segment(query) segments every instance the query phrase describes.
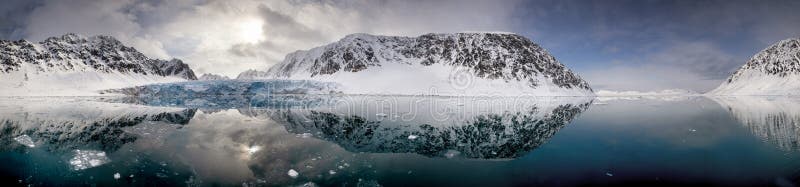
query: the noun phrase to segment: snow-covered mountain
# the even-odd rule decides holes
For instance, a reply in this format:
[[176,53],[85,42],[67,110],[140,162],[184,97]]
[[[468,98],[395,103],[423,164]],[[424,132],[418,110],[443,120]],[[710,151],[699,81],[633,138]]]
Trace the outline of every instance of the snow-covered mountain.
[[716,95],[800,95],[800,38],[790,38],[778,42],[772,45],[758,53],[732,75],[721,85],[717,88],[709,92],[709,94]]
[[227,77],[228,76],[213,74],[207,73],[202,75],[197,79],[200,80],[228,80],[231,78]]
[[308,50],[294,52],[287,55],[283,62],[273,66],[267,72],[249,71],[239,74],[238,79],[308,79],[337,82],[343,85],[344,93],[353,94],[447,95],[593,95],[589,84],[571,71],[538,45],[520,35],[508,33],[457,33],[453,34],[427,34],[417,37],[381,36],[362,34],[352,34],[336,42]]
[[110,36],[99,36],[85,37],[74,34],[67,34],[62,36],[49,38],[41,42],[36,43],[23,40],[14,41],[0,40],[0,84],[4,89],[0,91],[0,95],[87,95],[96,94],[95,90],[118,88],[153,83],[184,81],[197,79],[193,72],[188,65],[177,59],[167,60],[152,59],[147,57],[133,48],[125,46],[121,42]]

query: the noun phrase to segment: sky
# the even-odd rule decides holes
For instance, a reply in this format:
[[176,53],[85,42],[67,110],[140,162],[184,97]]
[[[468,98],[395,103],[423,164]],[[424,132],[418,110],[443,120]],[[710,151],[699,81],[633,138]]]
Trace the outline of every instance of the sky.
[[264,70],[279,62],[290,52],[311,48],[333,42],[351,33],[366,33],[382,35],[416,36],[428,33],[448,33],[470,31],[502,31],[520,34],[541,45],[561,62],[587,80],[594,89],[648,91],[667,89],[683,89],[704,92],[714,88],[753,55],[773,43],[787,38],[800,36],[800,3],[796,0],[548,0],[449,0],[434,1],[412,0],[401,1],[379,0],[332,1],[328,0],[114,0],[0,0],[0,39],[40,41],[48,37],[74,33],[86,36],[111,35],[151,57],[164,59],[177,58],[184,60],[197,74],[212,73],[234,77],[240,72],[250,69]]

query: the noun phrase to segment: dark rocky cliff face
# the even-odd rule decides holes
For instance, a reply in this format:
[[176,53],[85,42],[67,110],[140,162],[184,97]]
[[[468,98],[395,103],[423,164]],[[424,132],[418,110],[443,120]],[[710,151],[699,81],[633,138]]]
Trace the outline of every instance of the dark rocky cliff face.
[[131,47],[124,46],[121,42],[110,36],[102,36],[84,37],[74,34],[67,34],[62,36],[49,38],[42,42],[34,43],[24,40],[14,41],[0,40],[0,72],[6,73],[20,70],[24,64],[31,64],[39,72],[78,71],[95,71],[104,73],[121,72],[119,73],[181,77],[190,81],[198,79],[188,65],[177,59],[168,60],[151,59]]

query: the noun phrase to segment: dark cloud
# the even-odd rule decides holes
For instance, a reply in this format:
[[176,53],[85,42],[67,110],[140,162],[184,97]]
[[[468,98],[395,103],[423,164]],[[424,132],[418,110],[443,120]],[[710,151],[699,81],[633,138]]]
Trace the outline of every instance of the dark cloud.
[[306,40],[317,41],[325,39],[323,36],[322,31],[312,29],[298,22],[294,18],[276,11],[264,5],[260,5],[258,9],[260,14],[264,20],[265,23],[263,27],[264,35],[268,37],[283,36],[299,40]]
[[24,36],[24,28],[26,24],[25,22],[31,11],[37,7],[42,5],[42,1],[38,0],[4,0],[0,9],[0,39],[8,39],[13,40],[22,39]]
[[[564,63],[583,72],[594,75],[611,67],[632,72],[625,77],[613,76],[614,81],[636,80],[640,85],[626,84],[618,88],[611,86],[607,89],[634,89],[654,86],[660,84],[701,91],[713,88],[754,54],[776,41],[800,35],[800,10],[800,1],[784,0],[767,1],[745,0],[701,0],[695,1],[663,0],[617,0],[611,1],[589,0],[543,0],[532,2],[518,8],[515,17],[532,19],[517,19],[516,30],[523,30],[536,41],[540,43]],[[659,73],[660,79],[649,79],[646,73],[639,73],[644,70],[661,71],[661,67],[669,67],[671,74]],[[589,83],[602,82],[606,85],[616,85],[609,83],[611,79],[600,76],[590,76]],[[708,81],[718,81],[710,85]]]

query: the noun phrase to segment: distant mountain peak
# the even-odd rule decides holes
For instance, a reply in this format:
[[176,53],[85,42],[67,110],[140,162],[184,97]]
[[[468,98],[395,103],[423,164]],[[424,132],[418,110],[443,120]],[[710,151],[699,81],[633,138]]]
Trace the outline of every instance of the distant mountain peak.
[[209,73],[206,73],[202,75],[197,79],[200,80],[229,80],[230,78],[226,76],[222,75],[213,74]]

